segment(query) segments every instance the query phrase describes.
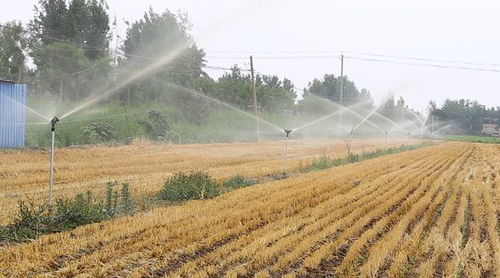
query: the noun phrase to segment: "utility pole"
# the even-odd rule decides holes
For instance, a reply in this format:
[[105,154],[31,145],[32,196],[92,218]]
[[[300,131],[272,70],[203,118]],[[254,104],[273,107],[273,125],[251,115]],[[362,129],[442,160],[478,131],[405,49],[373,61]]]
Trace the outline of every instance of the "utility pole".
[[[339,103],[342,107],[343,106],[344,92],[344,76],[343,71],[344,57],[345,56],[341,55],[341,85],[339,99]],[[342,112],[344,111],[340,111],[339,116],[339,123],[341,127],[343,123],[343,116]]]
[[260,142],[260,129],[259,116],[257,103],[256,90],[255,77],[253,63],[253,58],[250,54],[250,61],[251,73],[252,83],[253,103],[254,110],[256,118],[256,128],[257,142]]

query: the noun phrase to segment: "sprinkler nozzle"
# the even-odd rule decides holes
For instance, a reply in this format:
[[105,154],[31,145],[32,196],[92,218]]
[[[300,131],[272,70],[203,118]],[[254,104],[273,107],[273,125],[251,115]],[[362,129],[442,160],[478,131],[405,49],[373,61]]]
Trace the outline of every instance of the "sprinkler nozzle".
[[284,129],[285,134],[286,132],[286,137],[289,137],[289,134],[294,130],[292,129]]
[[54,117],[51,121],[51,131],[55,131],[55,126],[59,121],[59,117],[58,119],[55,115]]

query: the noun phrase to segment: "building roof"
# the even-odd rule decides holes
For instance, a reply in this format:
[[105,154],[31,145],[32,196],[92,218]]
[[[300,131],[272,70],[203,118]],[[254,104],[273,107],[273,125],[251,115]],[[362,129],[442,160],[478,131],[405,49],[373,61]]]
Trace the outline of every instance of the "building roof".
[[17,82],[16,81],[8,80],[0,79],[1,84],[2,83],[6,83],[17,84]]

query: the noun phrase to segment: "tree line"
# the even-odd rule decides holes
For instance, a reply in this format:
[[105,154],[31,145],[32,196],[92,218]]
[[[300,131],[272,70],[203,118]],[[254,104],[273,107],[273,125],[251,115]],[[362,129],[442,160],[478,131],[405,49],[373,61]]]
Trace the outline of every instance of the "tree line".
[[[26,25],[15,21],[0,23],[0,79],[12,80],[29,84],[31,97],[49,99],[60,103],[81,101],[112,86],[134,72],[141,69],[182,45],[189,45],[174,60],[145,77],[135,81],[120,90],[116,97],[111,100],[130,105],[137,104],[176,101],[185,109],[201,115],[190,120],[197,122],[203,117],[198,106],[192,107],[194,103],[204,103],[202,99],[193,94],[176,94],[169,84],[174,84],[230,104],[242,110],[253,110],[252,79],[249,70],[235,65],[218,78],[214,79],[205,72],[207,68],[204,50],[198,47],[191,34],[191,24],[187,15],[181,12],[175,13],[168,10],[158,13],[149,8],[142,18],[133,22],[126,21],[127,31],[122,39],[117,33],[117,20],[110,17],[108,5],[105,0],[39,0],[35,6],[32,20]],[[312,80],[306,88],[297,89],[291,80],[274,75],[257,73],[255,77],[255,84],[259,111],[278,113],[326,113],[333,108],[324,104],[319,98],[347,106],[358,104],[366,110],[375,108],[368,89],[358,89],[353,81],[330,74]],[[457,121],[467,133],[477,133],[482,123],[489,120],[499,122],[499,108],[488,109],[476,102],[465,100],[453,101],[448,99],[440,109],[432,102],[428,111],[437,119],[444,121]],[[411,110],[402,98],[396,100],[389,98],[378,111],[390,119],[401,121],[418,112]],[[343,97],[340,96],[342,82],[344,84]]]

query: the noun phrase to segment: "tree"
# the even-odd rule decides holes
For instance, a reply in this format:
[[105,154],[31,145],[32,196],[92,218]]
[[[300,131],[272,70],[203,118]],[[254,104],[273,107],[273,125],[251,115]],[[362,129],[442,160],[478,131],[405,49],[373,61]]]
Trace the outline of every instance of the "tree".
[[[64,42],[71,43],[80,48],[84,49],[85,56],[92,61],[94,61],[108,55],[109,37],[109,16],[107,12],[107,3],[103,0],[71,0],[67,6],[66,0],[39,0],[38,5],[35,5],[35,16],[29,25],[33,40],[32,45],[37,46],[46,46],[55,42]],[[36,54],[34,59],[38,58]]]
[[0,78],[11,80],[22,81],[24,73],[26,72],[26,55],[27,41],[26,32],[20,22],[11,21],[4,24],[0,24]]
[[[325,74],[322,79],[315,79],[309,83],[308,90],[311,93],[321,97],[326,98],[332,101],[340,104],[341,100],[340,97],[341,87],[342,81],[340,77],[336,77],[332,74]],[[344,88],[342,101],[342,105],[351,105],[363,100],[359,91],[355,86],[354,82],[350,81],[347,76],[344,76]],[[369,97],[369,93],[368,95],[364,97]]]
[[30,27],[32,34],[35,38],[40,40],[42,44],[47,45],[55,41],[67,40],[69,39],[68,35],[67,12],[68,12],[66,2],[65,0],[39,0],[38,5],[34,6],[35,15],[34,19],[30,23]]
[[134,84],[130,88],[138,99],[138,94],[150,101],[160,99],[164,93],[161,82],[168,81],[192,89],[199,90],[198,86],[198,79],[206,76],[202,69],[205,63],[204,58],[205,54],[202,50],[197,48],[189,33],[190,25],[188,18],[185,14],[174,14],[167,10],[161,14],[155,13],[151,8],[149,12],[145,13],[143,18],[133,23],[128,23],[128,28],[125,41],[122,48],[125,58],[121,65],[123,69],[135,70],[145,67],[164,56],[174,52],[184,46],[188,46],[168,64],[162,67],[152,76]]
[[477,134],[481,132],[482,126],[489,114],[485,106],[480,104],[476,101],[462,99],[458,100],[453,100],[447,99],[439,109],[434,102],[430,102],[430,113],[439,121],[449,122],[454,124],[470,134]]
[[68,38],[72,41],[79,47],[85,49],[85,54],[90,60],[94,61],[107,55],[109,43],[109,16],[107,12],[107,6],[104,0],[72,0],[69,5],[67,15],[68,29]]
[[[255,78],[257,101],[262,111],[269,111],[274,112],[283,111],[291,111],[295,101],[296,95],[292,81],[285,78],[281,81],[279,77],[272,75],[263,75],[257,74]],[[237,65],[231,69],[231,73],[226,73],[217,80],[217,89],[214,93],[214,97],[221,100],[234,105],[244,110],[249,109],[253,107],[252,82],[251,74],[243,74],[241,69]]]

